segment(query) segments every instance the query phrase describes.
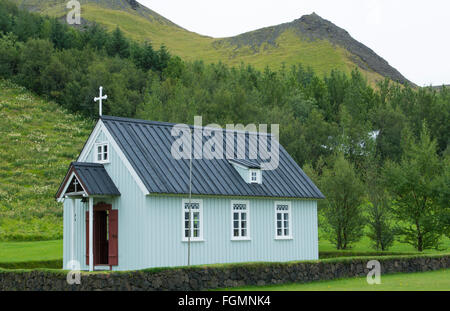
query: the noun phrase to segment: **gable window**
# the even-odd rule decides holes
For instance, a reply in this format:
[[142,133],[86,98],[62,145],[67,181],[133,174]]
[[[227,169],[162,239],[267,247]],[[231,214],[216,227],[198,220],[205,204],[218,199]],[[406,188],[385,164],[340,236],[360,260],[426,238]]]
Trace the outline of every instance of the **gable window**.
[[261,183],[261,170],[257,169],[250,169],[249,172],[249,182],[252,183]]
[[275,239],[292,239],[291,224],[291,202],[275,202]]
[[248,201],[231,201],[231,206],[232,240],[250,240],[249,231],[249,205]]
[[108,163],[109,161],[109,144],[107,143],[99,143],[95,144],[95,150],[94,157],[95,162],[100,163]]
[[190,236],[190,241],[203,241],[203,225],[202,204],[202,200],[197,200],[191,199],[190,204],[188,199],[182,200],[183,208],[183,241],[188,241]]

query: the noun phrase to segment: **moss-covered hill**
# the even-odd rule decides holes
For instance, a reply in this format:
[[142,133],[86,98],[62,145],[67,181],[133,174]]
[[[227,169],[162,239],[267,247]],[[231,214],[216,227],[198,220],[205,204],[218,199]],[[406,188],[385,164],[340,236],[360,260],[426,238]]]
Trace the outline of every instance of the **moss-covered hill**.
[[93,126],[92,122],[68,113],[55,103],[45,101],[35,96],[23,88],[4,80],[0,80],[0,234],[0,240],[22,240],[53,239],[62,238],[62,205],[54,200],[54,195],[71,161],[76,158]]
[[[319,74],[329,73],[331,69],[338,69],[348,73],[355,67],[359,67],[371,82],[387,77],[393,80],[403,83],[408,81],[399,72],[371,50],[354,39],[344,30],[314,14],[304,16],[292,22],[265,28],[228,38],[213,38],[200,35],[182,28],[153,11],[145,7],[134,0],[78,0],[81,4],[81,18],[84,23],[95,21],[111,29],[118,26],[131,38],[142,41],[151,41],[156,47],[164,43],[174,55],[178,55],[187,60],[194,60],[201,59],[207,62],[216,62],[221,61],[228,64],[235,65],[242,62],[251,64],[260,69],[269,66],[275,69],[284,64],[288,65],[301,62],[304,66],[310,66]],[[45,14],[59,17],[63,20],[66,13],[66,0],[13,0],[22,7]]]

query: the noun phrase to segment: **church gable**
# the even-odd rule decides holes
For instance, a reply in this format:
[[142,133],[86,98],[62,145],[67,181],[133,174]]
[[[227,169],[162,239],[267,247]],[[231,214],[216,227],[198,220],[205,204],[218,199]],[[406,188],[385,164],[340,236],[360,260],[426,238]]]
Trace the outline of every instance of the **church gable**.
[[112,161],[120,161],[124,165],[131,175],[140,189],[144,194],[148,194],[148,191],[139,176],[138,176],[121,149],[116,142],[103,123],[100,118],[84,146],[76,162],[90,162],[104,165],[105,168],[108,172],[113,164]]

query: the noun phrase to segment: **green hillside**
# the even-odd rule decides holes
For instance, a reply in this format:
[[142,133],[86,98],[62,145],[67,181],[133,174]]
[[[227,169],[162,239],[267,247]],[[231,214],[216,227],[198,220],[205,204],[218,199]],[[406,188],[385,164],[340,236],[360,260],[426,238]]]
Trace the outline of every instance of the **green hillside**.
[[69,162],[74,160],[82,147],[93,126],[92,122],[68,113],[55,103],[45,101],[35,96],[23,88],[4,80],[0,80],[0,149],[0,240],[8,240],[57,239],[62,237],[62,206],[54,200],[54,194],[67,169]]
[[[81,6],[81,17],[84,24],[94,21],[112,29],[118,26],[124,31],[127,36],[140,41],[151,41],[154,46],[166,45],[173,54],[178,55],[187,60],[196,60],[201,59],[208,63],[221,61],[227,64],[236,65],[242,62],[251,64],[260,69],[269,66],[274,69],[278,69],[284,63],[288,65],[300,63],[307,66],[311,66],[319,75],[328,74],[333,68],[349,73],[354,67],[358,67],[371,83],[385,76],[397,81],[406,82],[405,78],[374,52],[350,37],[346,31],[321,18],[315,14],[308,15],[289,23],[261,29],[230,38],[212,38],[194,33],[180,27],[153,11],[132,0],[80,0]],[[22,7],[53,16],[64,17],[67,12],[65,0],[14,0]]]

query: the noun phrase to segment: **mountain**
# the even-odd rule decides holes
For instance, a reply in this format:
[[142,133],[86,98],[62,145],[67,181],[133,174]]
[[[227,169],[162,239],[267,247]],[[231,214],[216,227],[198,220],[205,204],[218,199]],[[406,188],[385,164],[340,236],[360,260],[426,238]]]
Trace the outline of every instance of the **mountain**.
[[[278,68],[284,64],[289,65],[299,63],[311,67],[320,74],[327,74],[333,69],[338,69],[348,73],[357,66],[371,82],[387,77],[395,81],[412,84],[385,60],[363,44],[353,39],[347,31],[322,18],[314,13],[304,16],[291,22],[264,28],[227,38],[213,38],[188,31],[134,0],[78,0],[81,4],[81,17],[84,24],[94,21],[112,29],[119,26],[127,36],[140,41],[150,41],[156,46],[163,44],[174,54],[179,56],[186,60],[194,60],[201,59],[207,62],[216,62],[220,61],[232,65],[237,65],[242,62],[254,65],[257,68],[262,69],[267,66]],[[50,15],[60,17],[63,21],[68,9],[66,9],[67,0],[14,0],[20,7]]]

